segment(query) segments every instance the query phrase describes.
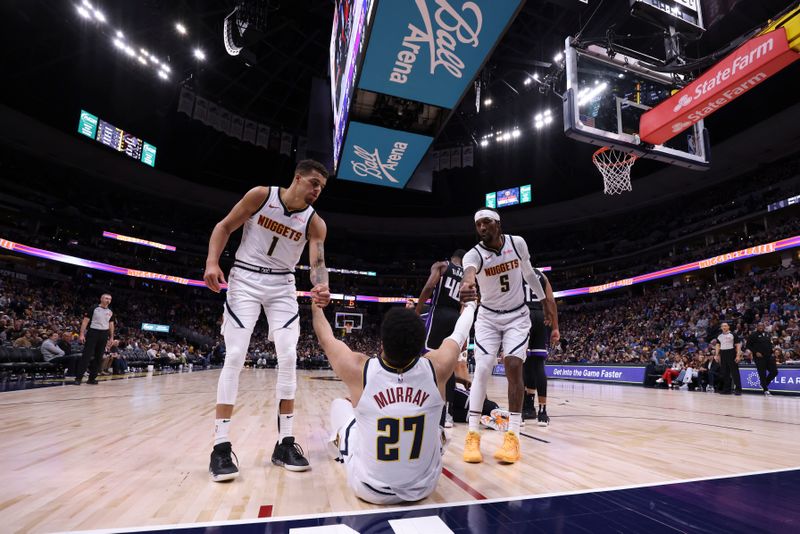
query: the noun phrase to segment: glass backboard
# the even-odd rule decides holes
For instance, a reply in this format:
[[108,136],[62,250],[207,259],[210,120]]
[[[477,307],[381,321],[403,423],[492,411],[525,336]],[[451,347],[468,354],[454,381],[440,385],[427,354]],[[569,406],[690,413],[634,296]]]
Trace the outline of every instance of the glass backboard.
[[608,146],[644,157],[695,169],[706,169],[709,165],[709,149],[706,130],[702,121],[662,145],[648,145],[641,142],[638,135],[641,115],[667,98],[681,86],[680,81],[672,75],[654,71],[643,65],[637,59],[618,54],[610,56],[605,48],[593,45],[582,48],[572,45],[572,37],[566,39],[565,53],[567,85],[564,103],[564,129],[568,137],[598,146]]

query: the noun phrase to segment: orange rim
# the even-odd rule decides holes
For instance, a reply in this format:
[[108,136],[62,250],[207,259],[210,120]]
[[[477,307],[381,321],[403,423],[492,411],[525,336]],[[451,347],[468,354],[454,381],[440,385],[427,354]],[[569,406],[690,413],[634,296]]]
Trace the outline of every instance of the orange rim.
[[612,148],[608,146],[604,146],[593,153],[592,159],[595,165],[599,167],[609,167],[622,166],[632,164],[638,159],[637,155],[628,153],[626,157],[622,160],[617,162],[604,162],[598,160],[598,156],[612,149]]

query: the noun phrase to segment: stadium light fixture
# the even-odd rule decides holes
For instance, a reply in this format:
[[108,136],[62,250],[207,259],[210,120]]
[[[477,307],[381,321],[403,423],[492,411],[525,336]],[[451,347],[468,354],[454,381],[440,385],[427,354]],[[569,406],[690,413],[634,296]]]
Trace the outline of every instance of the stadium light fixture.
[[83,6],[89,10],[94,10],[94,8],[91,3],[87,0],[83,0],[82,2]]
[[175,27],[176,31],[181,35],[185,35],[184,36],[188,34],[188,30],[187,29],[181,22],[176,22]]
[[488,146],[489,142],[487,139],[483,139],[480,143],[481,146],[484,147]]
[[147,59],[143,56],[139,55],[141,56],[137,56],[137,59],[141,64],[146,66],[148,63]]
[[193,52],[194,57],[198,60],[203,61],[207,58],[203,50],[199,48],[195,48]]
[[94,10],[94,16],[99,22],[104,23],[106,22],[106,18],[104,14],[99,10]]
[[158,72],[158,76],[163,79],[166,80],[170,79],[169,78],[168,74],[164,71],[163,70],[159,70]]
[[166,63],[162,63],[161,65],[161,69],[167,73],[171,73],[171,68]]
[[531,83],[532,79],[531,77],[526,77],[526,79],[524,81],[524,85],[529,85]]
[[522,135],[521,134],[520,130],[516,129],[512,131],[512,137],[514,138],[518,138]]
[[91,19],[92,17],[91,13],[83,6],[79,5],[75,7],[77,11],[80,16],[86,19]]
[[112,42],[117,49],[124,50],[125,48],[125,46],[123,42],[118,38],[114,38]]
[[117,38],[122,39],[124,39],[124,34],[121,30],[117,30],[116,33]]
[[559,63],[563,58],[563,53],[559,51],[554,57],[554,62]]

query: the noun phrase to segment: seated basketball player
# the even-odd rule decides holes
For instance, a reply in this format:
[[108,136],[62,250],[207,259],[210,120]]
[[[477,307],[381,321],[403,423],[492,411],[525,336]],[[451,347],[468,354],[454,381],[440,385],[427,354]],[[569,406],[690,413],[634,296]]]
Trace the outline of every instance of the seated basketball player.
[[443,431],[439,424],[445,396],[445,383],[452,374],[462,347],[468,337],[476,306],[472,302],[464,308],[451,335],[444,340],[439,348],[419,357],[425,338],[424,327],[413,309],[394,308],[384,316],[381,328],[382,354],[376,359],[354,352],[343,342],[335,339],[329,323],[319,307],[312,305],[313,326],[320,344],[337,376],[342,379],[350,393],[349,400],[335,398],[331,407],[331,421],[340,460],[346,465],[348,484],[359,498],[375,504],[394,504],[420,500],[431,494],[435,488],[442,470]]

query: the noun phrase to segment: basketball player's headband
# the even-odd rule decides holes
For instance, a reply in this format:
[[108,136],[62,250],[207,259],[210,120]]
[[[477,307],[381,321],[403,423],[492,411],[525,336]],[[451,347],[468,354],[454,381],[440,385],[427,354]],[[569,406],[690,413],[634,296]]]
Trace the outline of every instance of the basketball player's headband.
[[487,218],[500,222],[500,218],[499,214],[493,211],[489,210],[483,210],[483,209],[476,212],[474,218],[475,223],[480,219]]

